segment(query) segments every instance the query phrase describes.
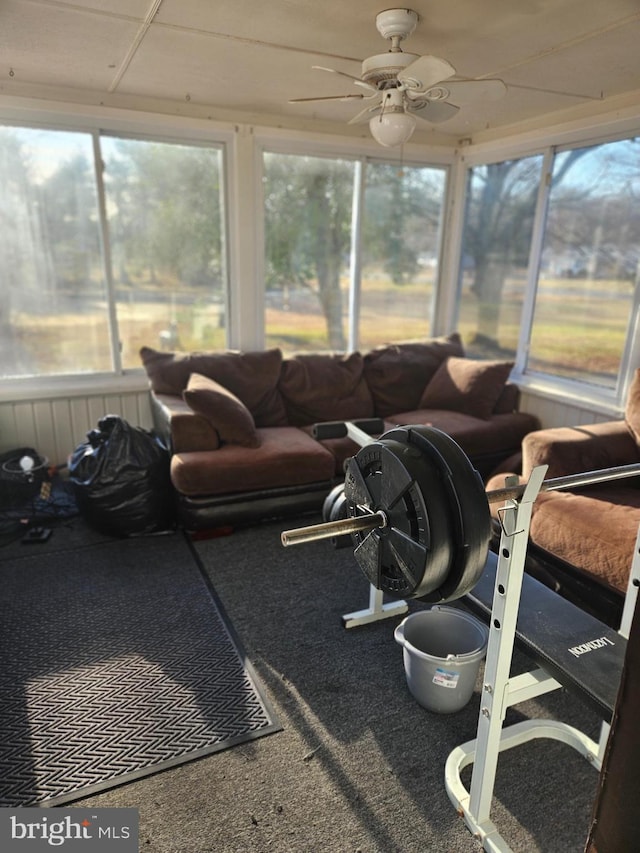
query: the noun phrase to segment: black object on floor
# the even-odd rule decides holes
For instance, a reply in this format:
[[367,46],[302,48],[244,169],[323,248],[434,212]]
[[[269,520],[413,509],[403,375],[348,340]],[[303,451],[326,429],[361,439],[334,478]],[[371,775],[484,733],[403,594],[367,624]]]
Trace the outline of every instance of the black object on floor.
[[55,550],[26,549],[2,563],[0,646],[3,658],[0,676],[0,806],[60,805],[281,729],[202,571],[191,545],[182,534],[122,540],[110,540],[85,547],[65,549],[62,534]]

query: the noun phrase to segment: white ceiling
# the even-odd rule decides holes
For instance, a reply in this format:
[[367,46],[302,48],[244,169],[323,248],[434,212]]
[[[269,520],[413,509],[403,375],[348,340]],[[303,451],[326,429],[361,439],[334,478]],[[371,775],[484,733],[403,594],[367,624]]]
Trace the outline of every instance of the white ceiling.
[[[5,94],[143,109],[248,123],[314,128],[367,136],[367,126],[347,127],[346,122],[363,106],[357,101],[328,101],[293,105],[288,98],[343,94],[361,91],[346,79],[310,68],[322,64],[358,77],[363,58],[388,51],[389,45],[376,31],[375,14],[388,7],[376,0],[122,0],[0,0],[0,92]],[[640,0],[411,0],[420,22],[402,49],[417,54],[434,54],[450,60],[460,77],[501,77],[509,88],[500,102],[463,107],[456,117],[432,130],[421,122],[422,139],[456,144],[458,139],[554,122],[562,118],[640,102]]]

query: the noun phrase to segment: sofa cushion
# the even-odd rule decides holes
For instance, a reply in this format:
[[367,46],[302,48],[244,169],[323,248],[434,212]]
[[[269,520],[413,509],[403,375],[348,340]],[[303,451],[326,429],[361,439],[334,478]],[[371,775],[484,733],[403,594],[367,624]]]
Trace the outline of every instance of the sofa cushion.
[[[624,593],[626,589],[637,536],[640,513],[640,490],[628,486],[628,480],[583,487],[579,492],[561,491],[540,492],[533,505],[530,532],[532,542],[543,549],[614,589]],[[505,474],[497,474],[489,479],[486,485],[488,491],[502,489],[505,484]],[[493,517],[497,519],[502,503],[492,503],[490,507]],[[520,483],[525,483],[527,478],[519,477]]]
[[294,427],[273,428],[258,428],[259,447],[250,449],[231,444],[224,445],[214,452],[175,453],[171,461],[171,476],[173,484],[180,493],[192,497],[246,492],[320,482],[330,483],[334,476],[334,456],[303,431]]
[[450,356],[465,356],[460,336],[457,332],[450,335],[423,341],[408,341],[403,343],[380,346],[366,353],[364,357],[364,375],[373,399],[375,416],[382,417],[417,408],[424,388],[444,360]]
[[236,444],[247,447],[257,447],[259,443],[253,417],[245,405],[233,393],[213,380],[195,372],[190,377],[182,396],[192,410],[210,422],[223,442]]
[[[541,465],[549,466],[545,477],[550,478],[562,477],[574,474],[632,464],[637,464],[640,460],[640,450],[624,421],[609,421],[600,423],[589,424],[572,427],[556,427],[536,430],[527,435],[522,444],[523,460],[522,475],[528,478],[534,468]],[[628,483],[635,484],[635,478]]]
[[520,447],[523,437],[532,430],[539,427],[539,422],[536,417],[527,413],[515,413],[494,415],[489,419],[481,419],[466,413],[448,410],[424,409],[397,414],[389,417],[387,421],[399,426],[423,424],[434,427],[446,433],[453,438],[470,457],[513,452]]
[[419,408],[426,409],[432,408],[462,412],[483,419],[489,419],[502,393],[513,366],[513,362],[477,360],[467,358],[449,357],[440,366],[423,391],[419,403]]
[[628,391],[625,409],[625,421],[638,446],[640,446],[640,369],[636,369]]
[[358,351],[347,355],[325,353],[319,354],[300,354],[284,359],[278,388],[284,400],[289,423],[296,426],[302,426],[324,421],[357,419],[373,417],[373,401],[363,375],[363,357]]
[[238,397],[250,411],[257,426],[275,426],[286,425],[287,419],[285,408],[277,388],[282,362],[282,352],[277,348],[260,352],[239,352],[235,351],[179,353],[157,351],[145,346],[139,352],[154,393],[181,395],[187,384],[192,373],[197,373],[214,380]]
[[[347,436],[338,438],[322,439],[318,442],[331,453],[335,460],[335,475],[339,477],[344,475],[345,469],[345,462],[356,454],[360,450],[361,445]],[[385,420],[383,433],[393,428],[397,425]],[[310,437],[313,433],[313,425],[301,427]],[[373,435],[370,438],[374,439],[378,437]]]
[[520,399],[520,388],[514,383],[507,381],[497,401],[493,410],[493,414],[501,414],[514,412],[518,410]]
[[540,494],[534,503],[530,537],[539,546],[597,578],[623,594],[626,590],[637,536],[640,513],[640,491],[618,482],[585,488],[579,493],[557,491]]

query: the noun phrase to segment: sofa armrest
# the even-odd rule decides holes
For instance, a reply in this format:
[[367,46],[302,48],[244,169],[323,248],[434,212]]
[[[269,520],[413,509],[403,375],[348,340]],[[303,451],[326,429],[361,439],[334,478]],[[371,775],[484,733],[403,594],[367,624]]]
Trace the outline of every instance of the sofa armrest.
[[522,444],[523,457],[522,466],[523,477],[528,478],[534,467],[544,464],[549,466],[546,478],[553,478],[640,462],[640,451],[624,420],[580,426],[552,428],[531,432],[524,437]]
[[217,450],[220,446],[220,438],[217,431],[208,420],[194,412],[182,398],[178,396],[151,393],[151,399],[154,427],[157,433],[162,437],[172,453],[180,453],[194,451]]

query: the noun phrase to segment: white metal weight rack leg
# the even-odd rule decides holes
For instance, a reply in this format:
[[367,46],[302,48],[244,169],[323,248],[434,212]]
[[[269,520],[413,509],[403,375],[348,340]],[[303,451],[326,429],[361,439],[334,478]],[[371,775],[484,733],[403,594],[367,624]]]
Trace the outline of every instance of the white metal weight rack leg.
[[[490,819],[490,813],[498,761],[500,752],[536,738],[550,738],[559,740],[573,747],[599,769],[600,763],[598,744],[577,729],[565,723],[551,720],[530,720],[503,728],[507,707],[560,688],[559,682],[541,669],[510,678],[510,673],[533,501],[538,496],[547,466],[535,468],[519,503],[511,502],[504,509],[502,534],[496,576],[484,678],[476,738],[454,749],[447,760],[445,770],[445,786],[450,799],[474,836],[482,843],[484,850],[499,853],[511,853],[511,849]],[[466,789],[461,779],[461,770],[473,763],[470,791]]]
[[[369,606],[361,610],[348,613],[342,616],[344,628],[352,628],[404,614],[408,611],[408,606],[405,600],[392,600],[387,603],[383,603],[383,592],[370,584],[369,595]],[[363,448],[376,440],[351,422],[345,422],[348,436]]]

